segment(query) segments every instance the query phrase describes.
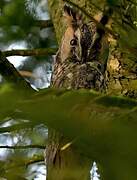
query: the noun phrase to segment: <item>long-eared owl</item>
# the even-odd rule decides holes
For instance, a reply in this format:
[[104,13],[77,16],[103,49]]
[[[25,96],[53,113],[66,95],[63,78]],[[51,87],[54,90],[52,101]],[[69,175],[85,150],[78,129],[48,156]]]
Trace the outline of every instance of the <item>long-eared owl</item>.
[[[97,90],[101,90],[105,89],[105,79],[106,59],[105,62],[99,57],[102,52],[102,40],[104,35],[104,31],[100,31],[103,34],[100,34],[95,22],[90,20],[85,22],[81,14],[71,7],[65,4],[64,9],[64,16],[67,23],[67,27],[62,39],[60,47],[56,56],[56,61],[54,66],[54,70],[52,78],[52,82],[51,86],[61,87],[70,89],[71,88],[75,89],[82,88],[88,88]],[[108,50],[108,45],[107,48]]]

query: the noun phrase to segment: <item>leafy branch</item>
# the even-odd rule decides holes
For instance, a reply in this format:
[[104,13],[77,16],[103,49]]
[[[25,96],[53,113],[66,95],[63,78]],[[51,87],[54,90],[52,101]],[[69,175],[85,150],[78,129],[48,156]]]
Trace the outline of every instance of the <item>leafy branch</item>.
[[[27,119],[36,124],[45,124],[49,127],[61,132],[68,138],[68,142],[74,142],[73,145],[75,146],[86,155],[93,158],[93,154],[95,159],[100,159],[105,162],[110,160],[109,157],[113,161],[120,160],[125,163],[126,159],[128,164],[127,169],[134,166],[132,166],[135,161],[136,157],[136,153],[137,145],[135,142],[137,138],[137,101],[132,99],[121,97],[100,94],[93,91],[85,90],[68,90],[50,89],[46,89],[36,93],[31,96],[26,100],[18,101],[10,94],[11,99],[8,99],[5,103],[16,103],[17,107],[21,111],[16,114],[14,107],[9,107],[10,112],[13,111],[13,118],[16,119],[20,118],[23,119]],[[6,95],[6,91],[2,93],[0,89],[0,99]],[[17,94],[17,90],[13,88],[13,94]],[[40,162],[40,160],[35,160],[35,158],[33,162]],[[0,108],[3,104],[0,100]],[[1,116],[2,114],[4,109],[1,109]],[[32,160],[30,162],[26,164],[31,164]],[[133,165],[137,166],[137,163]],[[6,109],[7,108],[6,104],[5,105]]]

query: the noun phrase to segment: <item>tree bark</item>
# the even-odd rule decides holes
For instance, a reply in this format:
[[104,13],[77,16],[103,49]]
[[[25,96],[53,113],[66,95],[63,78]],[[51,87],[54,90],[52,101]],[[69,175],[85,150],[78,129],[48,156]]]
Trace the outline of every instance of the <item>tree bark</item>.
[[[93,163],[91,159],[84,156],[80,153],[76,151],[72,144],[68,147],[61,151],[62,147],[66,145],[69,141],[68,139],[61,134],[55,131],[50,129],[49,132],[49,144],[47,150],[47,154],[46,158],[47,164],[47,179],[51,180],[56,178],[56,179],[60,180],[69,179],[78,179],[85,180],[90,179],[90,171],[92,164]],[[106,86],[105,85],[105,71],[102,72],[104,73],[99,72],[97,66],[101,64],[99,64],[99,59],[97,59],[91,63],[89,60],[84,60],[85,62],[81,64],[82,63],[75,62],[74,58],[72,57],[67,57],[64,62],[61,62],[61,50],[59,50],[54,67],[54,71],[52,77],[52,82],[51,86],[54,87],[58,88],[75,89],[83,88],[94,89],[101,91],[101,90],[105,90]],[[98,52],[94,49],[95,53],[97,57],[98,56]],[[65,49],[63,49],[63,54],[65,54]],[[63,5],[60,2],[59,5]],[[59,14],[62,11],[58,11]],[[59,15],[55,18],[57,19]],[[60,33],[56,32],[58,36],[58,34]],[[56,22],[55,25],[56,27]],[[61,44],[63,43],[62,41]]]
[[[72,59],[64,62],[56,61],[52,78],[52,87],[72,89],[86,88],[93,89],[100,91],[104,91],[113,94],[123,94],[123,95],[136,98],[137,96],[137,88],[136,84],[137,80],[136,71],[134,70],[135,62],[134,62],[127,58],[125,54],[123,53],[123,49],[119,47],[119,44],[117,40],[113,35],[107,34],[101,39],[102,44],[101,44],[104,49],[100,51],[99,57],[96,51],[96,55],[98,63],[103,55],[100,53],[103,51],[108,50],[108,41],[109,43],[109,56],[104,58],[107,58],[107,71],[103,71],[103,76],[101,76],[92,65],[94,65],[88,62],[81,64],[77,63]],[[49,144],[47,150],[47,154],[46,158],[47,164],[47,179],[51,180],[55,178],[59,180],[70,179],[78,179],[85,180],[90,179],[89,174],[92,162],[96,159],[89,159],[77,152],[73,146],[73,144],[71,145],[63,151],[60,151],[62,147],[70,141],[63,136],[63,135],[53,130],[49,130]],[[127,169],[126,165],[123,160],[122,163],[116,157],[112,158],[111,156],[107,163],[104,159],[99,161],[100,172],[102,176],[102,179],[107,180],[113,179],[116,180],[122,179],[126,180],[129,179],[129,173],[124,173],[124,169]],[[63,3],[60,1],[49,0],[49,7],[55,30],[59,44],[61,43],[61,38],[65,31],[66,27],[63,20],[62,15]],[[105,4],[104,0],[100,2],[99,8],[95,7],[90,0],[80,0],[74,1],[76,3],[92,16],[95,18],[100,19],[100,14]],[[132,176],[130,173],[130,178],[133,179],[137,176],[133,168],[132,172]],[[116,164],[122,164],[122,167]],[[99,78],[92,78],[98,76]],[[115,21],[114,23],[114,29],[115,27]],[[107,73],[107,78],[105,76]],[[94,79],[94,84],[92,80]],[[115,18],[115,12],[114,15]],[[99,81],[96,80],[99,79]]]

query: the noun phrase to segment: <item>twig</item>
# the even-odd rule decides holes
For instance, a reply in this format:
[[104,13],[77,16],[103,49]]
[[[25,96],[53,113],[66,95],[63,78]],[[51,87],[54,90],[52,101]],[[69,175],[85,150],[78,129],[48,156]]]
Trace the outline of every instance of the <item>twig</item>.
[[44,160],[44,157],[39,155],[40,156],[36,156],[34,155],[33,157],[25,162],[26,167],[30,165],[35,163],[44,162],[45,158]]
[[17,146],[13,146],[3,145],[5,146],[0,146],[0,148],[11,149],[25,149],[32,148],[45,149],[45,146],[43,145],[44,146],[40,145],[31,145]]
[[11,132],[19,130],[32,128],[36,125],[33,123],[31,123],[27,122],[28,123],[24,122],[26,123],[22,123],[13,125],[6,127],[1,127],[0,129],[0,133],[4,133]]
[[50,20],[35,20],[34,23],[34,25],[39,27],[42,28],[52,27],[53,25],[52,21]]
[[132,1],[133,0],[126,0],[128,1],[136,6],[137,6],[137,3]]
[[[39,27],[40,29],[45,28],[52,27],[53,25],[52,21],[50,20],[34,20],[31,25],[31,26],[35,27]],[[15,23],[11,24],[11,26],[19,26],[19,23],[17,22],[13,22]],[[3,26],[7,25],[6,22],[3,22],[2,25],[5,25]]]

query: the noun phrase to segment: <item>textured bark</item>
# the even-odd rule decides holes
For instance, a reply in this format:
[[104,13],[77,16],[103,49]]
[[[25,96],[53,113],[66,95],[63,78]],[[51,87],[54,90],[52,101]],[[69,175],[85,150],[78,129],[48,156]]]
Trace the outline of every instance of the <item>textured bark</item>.
[[108,92],[114,94],[120,95],[121,94],[128,97],[137,98],[137,82],[136,61],[130,59],[121,51],[123,50],[118,47],[118,42],[114,39],[110,39],[110,43],[111,45],[110,50],[111,50],[110,52],[108,64],[108,86]]
[[[56,62],[52,78],[52,87],[66,88],[70,89],[71,88],[75,89],[82,88],[89,88],[97,90],[104,90],[112,94],[121,94],[132,97],[137,97],[137,82],[137,78],[135,68],[135,62],[131,62],[128,58],[124,56],[123,50],[119,46],[118,41],[111,35],[107,34],[107,38],[109,42],[109,56],[107,64],[107,81],[104,77],[106,72],[103,73],[103,77],[97,72],[92,63],[88,62],[81,65],[69,60],[64,63]],[[47,150],[47,157],[48,179],[52,180],[56,178],[61,180],[66,179],[80,179],[84,180],[89,178],[89,172],[91,165],[91,159],[84,157],[73,148],[73,144],[68,148],[61,152],[61,147],[70,141],[54,130],[49,130],[49,146]],[[124,169],[128,169],[122,160],[122,162],[115,157],[109,159],[106,163],[105,159],[99,160],[100,168],[102,175],[102,179],[107,180],[113,179],[116,180],[122,179],[127,180],[129,179],[129,173],[124,173]],[[49,7],[51,15],[55,29],[57,37],[59,43],[61,42],[61,38],[65,29],[64,22],[62,16],[63,3],[61,1],[49,0]],[[87,11],[91,15],[98,18],[101,11],[97,8],[88,0],[78,0],[74,2]],[[131,179],[135,179],[136,175],[136,171],[132,170],[132,177],[130,176]],[[100,10],[104,5],[105,1],[99,1],[100,5]],[[103,41],[107,47],[108,44],[107,41]],[[98,62],[100,59],[98,56]],[[106,87],[106,82],[107,84],[107,90]],[[76,172],[78,173],[73,173],[73,171]],[[100,53],[100,57],[102,56]],[[83,169],[83,171],[80,170]]]
[[[60,49],[57,55],[53,73],[51,86],[57,88],[76,89],[83,88],[94,89],[98,91],[103,91],[106,89],[105,76],[105,72],[104,67],[102,73],[99,67],[101,65],[100,60],[100,55],[99,51],[97,47],[101,41],[102,37],[100,37],[99,42],[97,38],[97,43],[95,43],[95,48],[94,46],[92,54],[95,54],[92,57],[93,60],[89,59],[81,59],[82,63],[75,60],[75,58],[70,56],[62,62],[62,56],[65,52],[64,49]],[[65,137],[54,130],[49,130],[49,144],[47,150],[47,179],[51,180],[55,178],[59,180],[70,179],[74,179],[74,180],[78,179],[85,180],[90,179],[90,174],[89,174],[92,164],[92,160],[84,156],[79,152],[77,152],[73,146],[73,143],[67,148],[62,151],[62,147],[70,141]],[[56,18],[58,18],[61,11],[56,11],[58,14]],[[105,38],[103,38],[103,42],[105,42]],[[60,51],[64,51],[61,55]],[[57,35],[58,35],[58,30],[56,31]],[[90,39],[85,40],[88,42]],[[59,6],[63,6],[60,3]],[[57,25],[55,22],[55,26]],[[56,2],[55,5],[56,7]]]

